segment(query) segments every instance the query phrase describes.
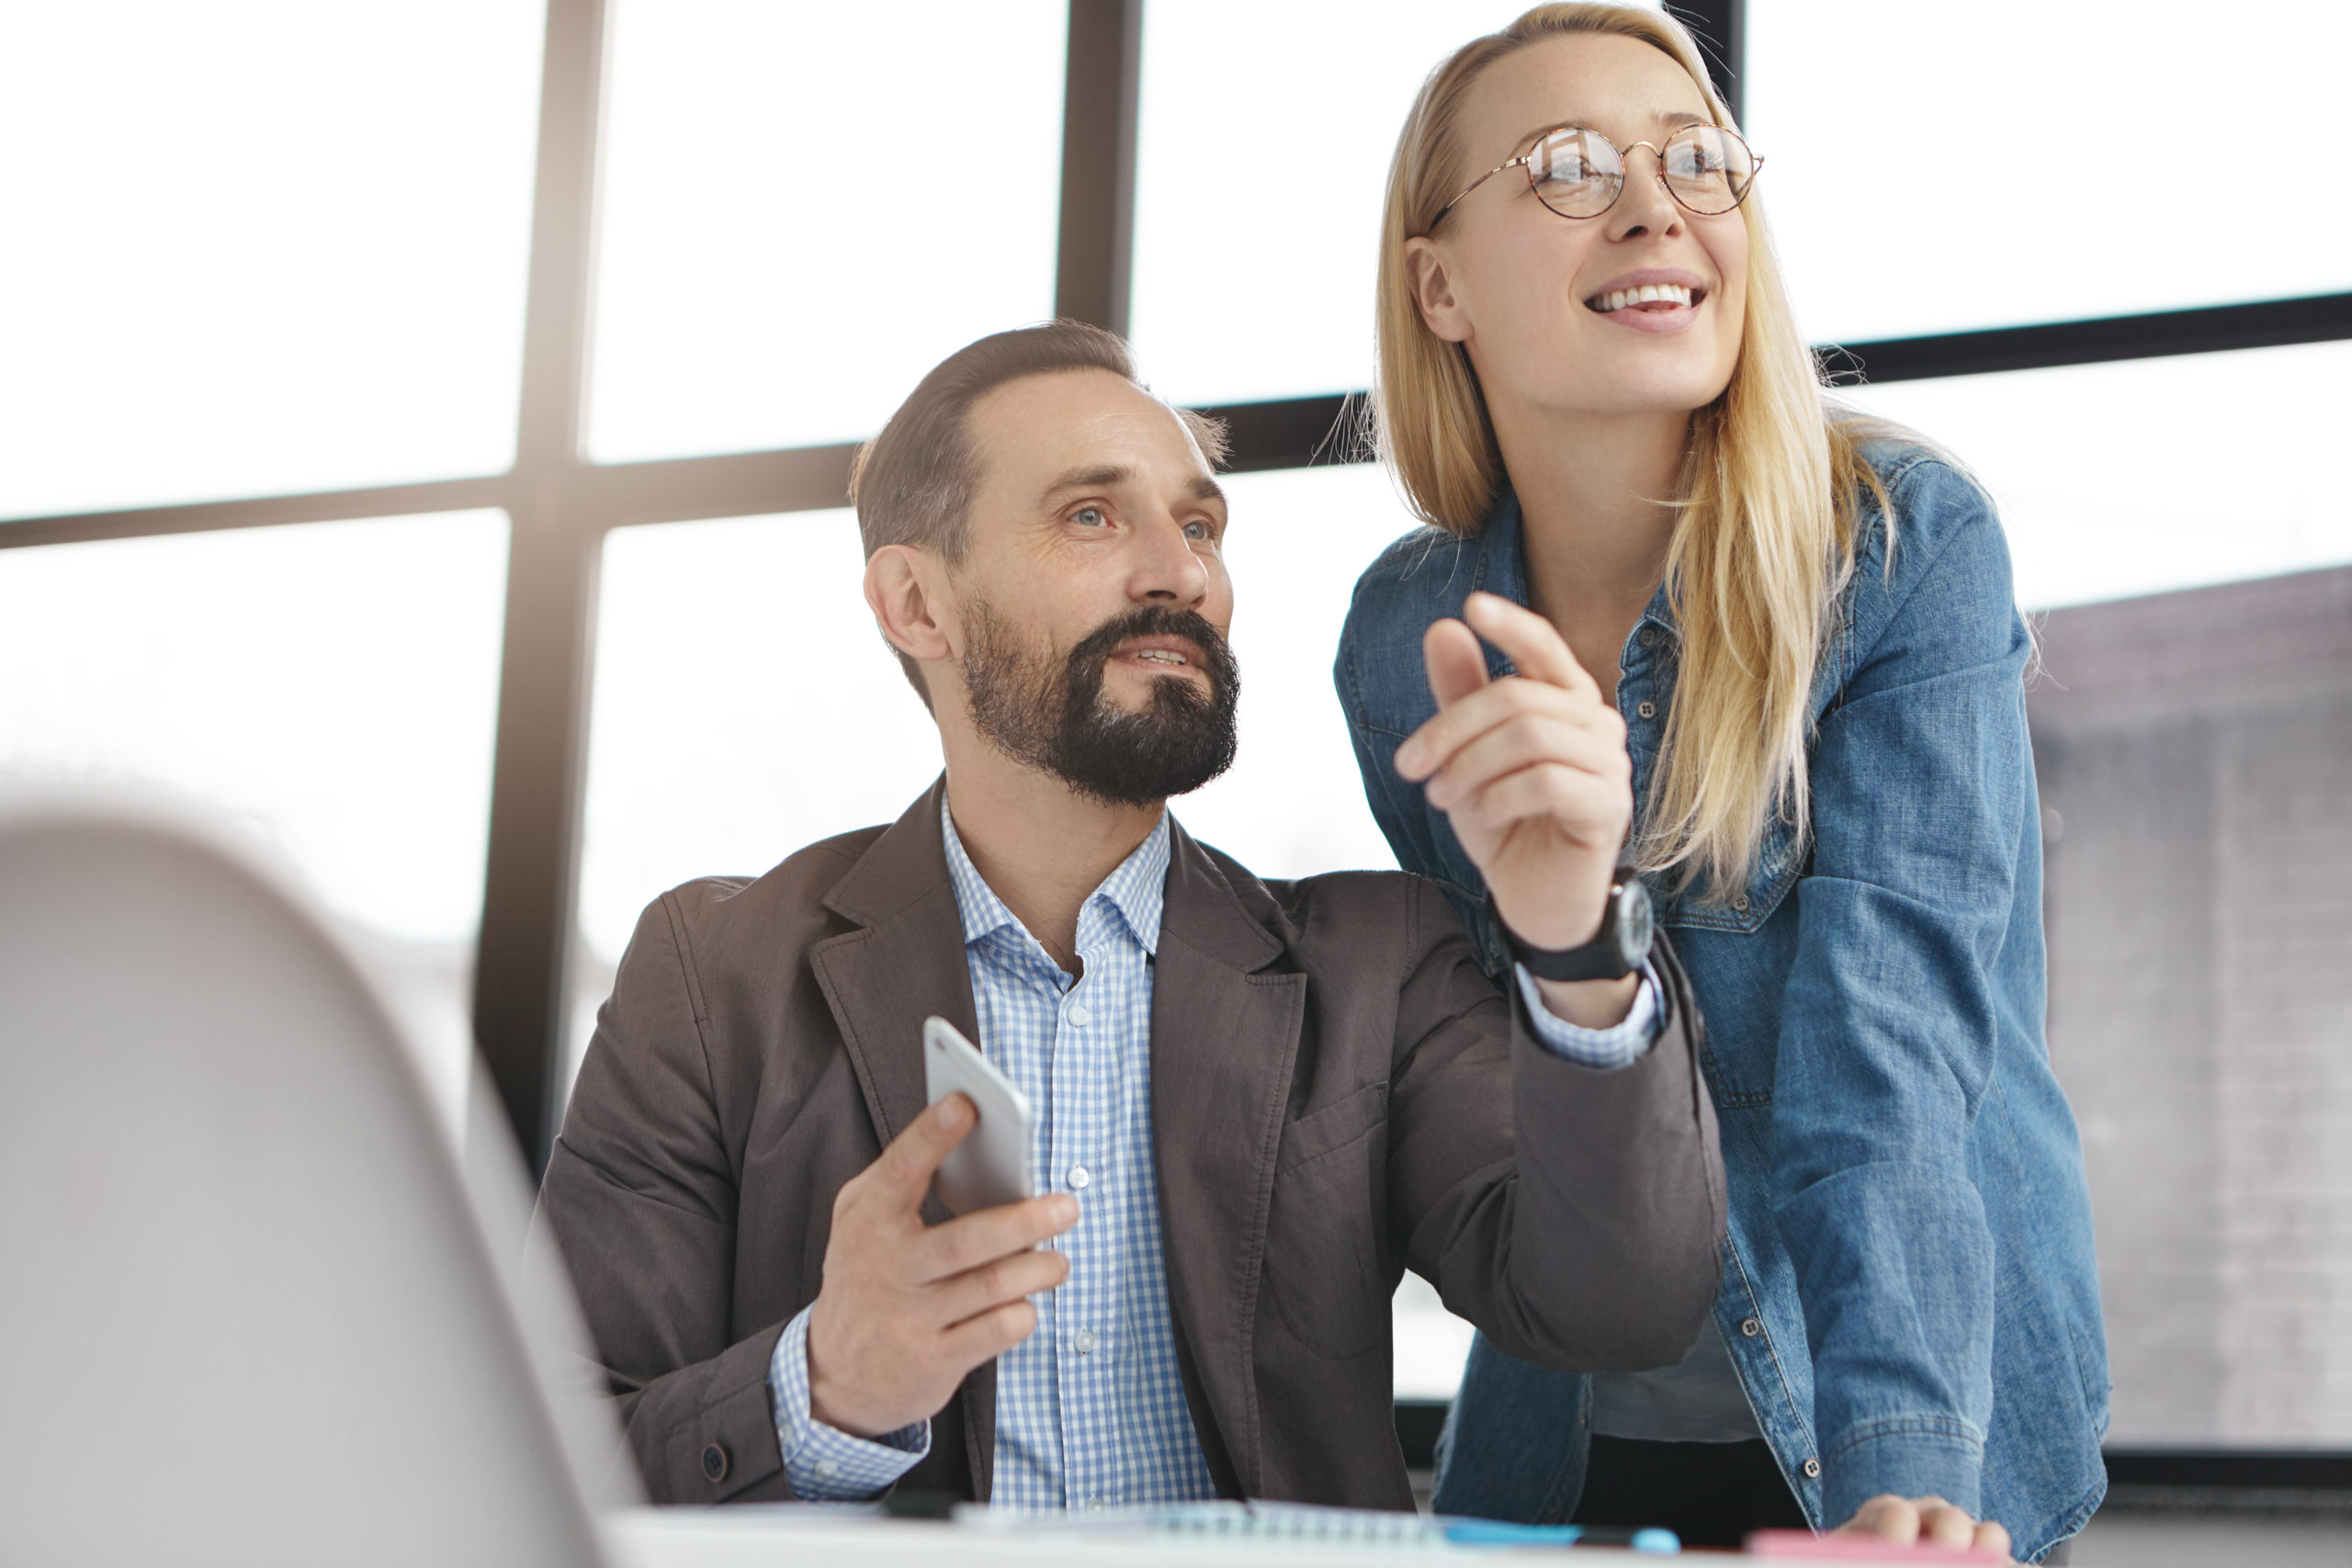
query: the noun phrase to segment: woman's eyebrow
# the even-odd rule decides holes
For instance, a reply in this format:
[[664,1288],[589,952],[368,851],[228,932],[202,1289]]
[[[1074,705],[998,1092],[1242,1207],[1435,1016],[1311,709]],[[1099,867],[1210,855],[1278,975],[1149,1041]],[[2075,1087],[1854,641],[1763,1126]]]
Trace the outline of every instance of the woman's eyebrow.
[[[1524,152],[1542,138],[1556,131],[1570,129],[1596,129],[1588,118],[1570,118],[1551,123],[1526,133],[1514,146],[1514,154]],[[1671,132],[1693,125],[1709,125],[1714,123],[1708,116],[1686,110],[1659,111],[1655,119],[1657,124]]]

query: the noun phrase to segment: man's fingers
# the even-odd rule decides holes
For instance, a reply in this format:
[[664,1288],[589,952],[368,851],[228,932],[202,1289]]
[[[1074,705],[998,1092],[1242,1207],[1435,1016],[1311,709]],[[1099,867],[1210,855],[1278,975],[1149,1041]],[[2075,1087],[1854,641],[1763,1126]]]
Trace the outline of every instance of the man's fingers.
[[986,1311],[951,1327],[942,1337],[941,1348],[949,1358],[968,1369],[1001,1355],[1021,1343],[1035,1330],[1037,1320],[1035,1309],[1025,1300],[1017,1300]]
[[977,1125],[978,1113],[969,1098],[958,1092],[947,1096],[916,1117],[891,1142],[870,1169],[896,1204],[910,1212],[919,1207],[943,1158]]
[[926,1283],[948,1279],[1005,1257],[1024,1253],[1042,1242],[1069,1230],[1079,1220],[1079,1201],[1067,1193],[1051,1194],[974,1212],[926,1230],[919,1240],[911,1258],[915,1279]]
[[950,1325],[962,1322],[997,1306],[1055,1290],[1067,1280],[1070,1269],[1067,1256],[1057,1251],[1043,1249],[1019,1253],[995,1260],[939,1283],[932,1300],[943,1321]]
[[1598,694],[1598,686],[1589,673],[1583,669],[1556,628],[1547,618],[1492,592],[1471,593],[1464,609],[1470,629],[1496,645],[1510,660],[1521,675],[1580,693]]

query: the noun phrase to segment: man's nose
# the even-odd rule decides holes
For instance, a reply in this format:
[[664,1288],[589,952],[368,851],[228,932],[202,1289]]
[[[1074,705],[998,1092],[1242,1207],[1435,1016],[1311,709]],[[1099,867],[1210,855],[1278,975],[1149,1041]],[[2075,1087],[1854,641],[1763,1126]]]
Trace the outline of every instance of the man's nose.
[[1138,601],[1193,606],[1206,597],[1210,581],[1207,566],[1185,533],[1185,524],[1171,516],[1160,518],[1137,531],[1129,592],[1131,598]]

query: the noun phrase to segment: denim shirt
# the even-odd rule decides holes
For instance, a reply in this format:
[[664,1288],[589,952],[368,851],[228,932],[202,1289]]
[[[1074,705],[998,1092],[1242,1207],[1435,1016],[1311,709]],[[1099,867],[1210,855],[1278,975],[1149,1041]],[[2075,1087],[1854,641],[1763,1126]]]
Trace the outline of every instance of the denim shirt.
[[[1651,886],[1707,1018],[1702,1068],[1718,1109],[1731,1211],[1715,1322],[1764,1437],[1815,1528],[1834,1527],[1873,1494],[1937,1495],[2009,1529],[2022,1560],[2076,1532],[2102,1499],[2109,1386],[2086,1179],[2075,1125],[2046,1057],[2040,819],[2022,689],[2031,642],[2014,604],[2007,544],[1990,504],[1969,479],[1919,447],[1886,444],[1865,452],[1894,500],[1894,530],[1865,497],[1852,578],[1841,594],[1812,694],[1810,833],[1773,822],[1746,885],[1726,902]],[[1359,581],[1333,671],[1373,811],[1404,866],[1442,882],[1496,973],[1505,961],[1477,874],[1441,813],[1392,769],[1396,748],[1434,712],[1419,649],[1424,629],[1479,589],[1527,603],[1520,509],[1507,495],[1480,533],[1464,538],[1425,528],[1394,544]],[[1514,1363],[1482,1343],[1475,1348],[1449,1429],[1439,1508],[1534,1521],[1569,1517],[1581,1490],[1590,1410],[1588,1380]],[[1623,645],[1616,702],[1628,728],[1636,799],[1647,799],[1673,695],[1679,632],[1663,588]],[[1511,667],[1489,647],[1491,674]]]

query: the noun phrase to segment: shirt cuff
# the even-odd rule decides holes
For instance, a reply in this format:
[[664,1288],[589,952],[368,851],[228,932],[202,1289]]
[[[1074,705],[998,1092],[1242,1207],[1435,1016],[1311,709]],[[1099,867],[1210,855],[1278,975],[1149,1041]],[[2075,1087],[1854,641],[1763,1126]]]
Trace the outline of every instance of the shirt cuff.
[[930,1422],[919,1422],[871,1440],[855,1438],[815,1418],[810,1412],[807,1338],[810,1309],[804,1309],[785,1327],[771,1359],[769,1381],[782,1459],[787,1479],[797,1497],[812,1501],[851,1501],[870,1498],[887,1490],[928,1454],[931,1443]]
[[1632,1008],[1621,1023],[1604,1030],[1587,1029],[1550,1013],[1535,978],[1523,964],[1513,964],[1517,981],[1538,1041],[1548,1052],[1580,1066],[1602,1070],[1625,1067],[1643,1057],[1661,1032],[1662,1017],[1657,1003],[1657,982],[1651,965],[1645,962]]

